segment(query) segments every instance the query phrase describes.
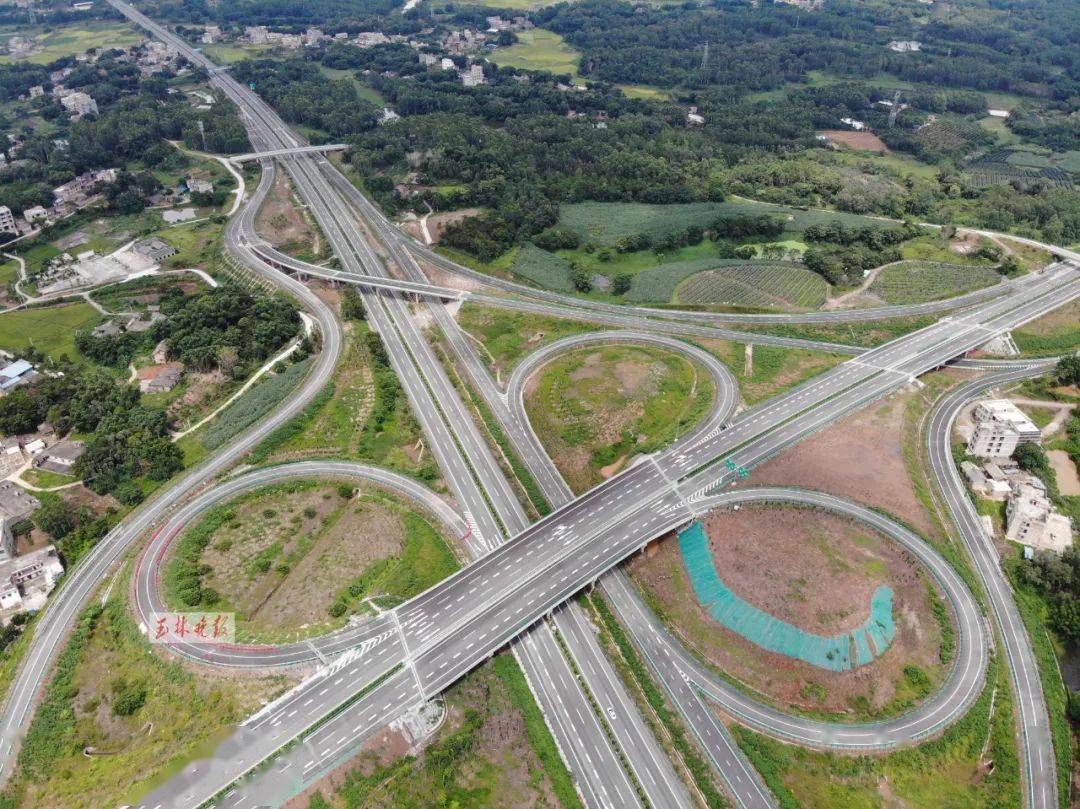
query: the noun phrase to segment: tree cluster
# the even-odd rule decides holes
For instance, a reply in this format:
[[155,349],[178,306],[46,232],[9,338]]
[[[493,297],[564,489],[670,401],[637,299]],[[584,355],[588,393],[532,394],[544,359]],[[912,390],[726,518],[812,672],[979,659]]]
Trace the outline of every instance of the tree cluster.
[[95,337],[89,330],[76,334],[76,345],[84,355],[103,365],[124,366],[136,356],[146,353],[160,340],[168,339],[168,359],[181,361],[191,370],[206,371],[221,368],[239,378],[247,375],[299,332],[300,320],[294,306],[284,297],[250,293],[238,287],[228,284],[186,296],[172,287],[160,299],[160,310],[166,317],[144,332],[123,332],[117,335]]

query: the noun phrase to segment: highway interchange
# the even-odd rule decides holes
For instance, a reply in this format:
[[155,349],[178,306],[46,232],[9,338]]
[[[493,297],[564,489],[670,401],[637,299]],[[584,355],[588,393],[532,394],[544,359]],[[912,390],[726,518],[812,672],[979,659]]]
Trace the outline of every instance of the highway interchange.
[[[707,421],[671,447],[574,499],[528,425],[519,394],[528,370],[575,344],[617,339],[666,344],[692,355],[694,347],[663,334],[747,337],[713,323],[753,323],[758,316],[639,313],[583,307],[574,299],[550,300],[530,289],[527,302],[494,295],[486,302],[572,316],[636,331],[576,337],[527,361],[502,392],[439,299],[450,295],[425,292],[426,306],[452,354],[481,394],[555,511],[532,526],[497,459],[403,300],[373,291],[372,279],[389,277],[384,262],[371,248],[376,241],[412,284],[427,283],[416,257],[437,264],[441,259],[404,238],[323,158],[300,153],[281,160],[340,258],[339,279],[356,282],[463,516],[425,505],[466,542],[477,562],[370,625],[293,647],[224,650],[218,663],[280,665],[343,653],[317,676],[253,718],[207,762],[200,762],[147,798],[145,806],[194,806],[223,792],[217,806],[247,806],[281,799],[348,756],[367,736],[425,698],[430,698],[510,641],[588,805],[687,806],[690,797],[603,654],[580,607],[565,601],[585,586],[599,582],[740,805],[772,806],[772,798],[702,701],[703,694],[749,725],[817,747],[885,747],[917,740],[959,717],[977,694],[985,671],[986,639],[963,586],[947,564],[922,557],[952,601],[960,629],[958,660],[946,686],[915,712],[872,728],[808,723],[763,707],[703,671],[672,638],[663,636],[614,565],[653,538],[733,499],[827,497],[810,493],[742,490],[717,494],[731,479],[722,459],[751,467],[832,421],[1079,294],[1080,274],[1068,263],[964,302],[973,307],[871,351],[731,420],[738,393],[726,369],[702,351],[694,359],[709,369],[718,392]],[[296,398],[204,465],[191,470],[108,536],[74,572],[44,615],[4,709],[0,765],[7,771],[43,678],[80,609],[125,553],[168,514],[140,560],[158,560],[175,531],[217,498],[258,483],[263,472],[235,478],[180,505],[308,403],[328,379],[341,348],[341,331],[332,313],[305,286],[275,270],[254,230],[254,214],[271,183],[275,165],[266,161],[260,187],[226,232],[231,254],[297,298],[316,318],[324,344],[315,368]],[[1056,775],[1037,670],[1006,585],[991,600],[1021,694],[1021,713],[1029,806],[1054,806],[1057,800]],[[240,106],[257,150],[286,150],[303,145],[257,97],[218,72],[213,80]],[[960,503],[948,503],[985,584],[1000,575],[983,539],[984,566],[968,534]],[[256,775],[233,787],[238,777],[325,717],[326,722]],[[157,604],[153,565],[142,565],[134,583],[142,605]],[[119,9],[159,36],[172,36],[118,1]],[[862,507],[835,499],[814,504],[853,515]],[[405,491],[385,477],[377,483],[423,503],[428,495]],[[180,43],[189,59],[211,67],[201,55]],[[1007,372],[1018,378],[1033,371],[1023,364]],[[878,528],[902,542],[895,524]],[[590,696],[606,709],[599,717]],[[940,482],[949,474],[934,464]]]

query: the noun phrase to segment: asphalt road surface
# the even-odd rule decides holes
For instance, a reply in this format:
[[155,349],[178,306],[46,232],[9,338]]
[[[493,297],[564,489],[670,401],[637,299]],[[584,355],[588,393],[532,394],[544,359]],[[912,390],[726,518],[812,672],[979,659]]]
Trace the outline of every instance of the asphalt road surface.
[[[334,709],[340,711],[303,744],[326,741],[326,756],[336,747],[348,747],[362,726],[438,691],[604,571],[652,537],[692,515],[697,504],[730,479],[717,459],[753,464],[920,373],[948,361],[1000,333],[1074,298],[1077,293],[1076,270],[1065,264],[1012,288],[1009,295],[863,355],[768,405],[750,411],[728,428],[703,436],[674,455],[644,462],[492,550],[471,567],[394,613],[398,637],[406,654],[391,665],[343,656],[331,679],[321,685],[325,700],[296,705],[257,719],[261,726],[274,728],[273,733],[241,734],[225,744],[214,762],[242,770]],[[418,340],[406,307],[399,301],[367,293],[365,298],[411,398],[425,388],[436,411],[449,408],[424,429],[452,443],[461,437],[437,426],[436,421],[460,423],[470,415],[445,393],[449,384],[426,343]],[[287,160],[295,183],[336,245],[347,245],[343,260],[356,275],[377,274],[380,264],[331,186],[336,179],[324,159],[300,157]],[[73,573],[39,625],[30,652],[43,671],[81,606],[76,577],[96,587],[89,559]],[[9,728],[19,729],[35,693],[41,685],[24,663],[4,713],[4,763],[10,761]],[[204,772],[185,772],[190,788],[201,794],[222,782],[228,768],[210,764]],[[479,508],[471,515],[490,543],[507,527],[496,512],[485,518]],[[106,563],[97,581],[108,571],[107,548],[120,544],[121,553],[156,517],[143,523],[125,545],[110,536],[91,556]],[[221,470],[261,438],[264,432],[245,446],[243,440],[204,466]],[[469,448],[461,474],[487,475],[491,467],[470,464],[491,450],[478,446]],[[269,136],[277,123],[263,120],[268,135],[256,148],[299,145],[296,137],[276,131],[277,143]],[[491,477],[477,482],[488,497],[514,497],[506,482]],[[190,487],[210,477],[200,466],[180,479]],[[336,323],[320,320],[325,342],[332,344]],[[276,426],[297,411],[284,409],[269,420]],[[291,291],[311,306],[311,295],[298,284]],[[149,513],[177,484],[138,511]],[[244,108],[247,115],[266,117],[259,109]],[[326,757],[315,743],[320,758],[311,760],[313,769]],[[354,696],[382,677],[381,685]],[[1025,717],[1025,742],[1031,738]],[[69,617],[50,619],[66,611]]]

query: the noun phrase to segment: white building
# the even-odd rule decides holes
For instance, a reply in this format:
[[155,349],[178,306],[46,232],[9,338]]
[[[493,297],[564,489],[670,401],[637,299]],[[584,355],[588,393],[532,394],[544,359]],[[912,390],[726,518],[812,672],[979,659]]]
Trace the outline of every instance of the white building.
[[251,44],[267,44],[269,40],[269,32],[266,26],[249,26],[245,28],[245,35]]
[[1002,399],[979,401],[974,410],[973,415],[975,426],[967,447],[967,453],[981,457],[1010,457],[1019,443],[1038,443],[1041,436],[1039,428],[1018,408],[1010,401]]
[[473,64],[465,71],[461,72],[460,77],[464,86],[469,87],[476,86],[484,84],[485,80],[482,65],[478,64]]
[[375,31],[376,32],[361,32],[356,35],[356,45],[361,48],[368,48],[378,45],[385,44],[390,42],[390,38],[384,33]]
[[54,546],[50,545],[41,549],[0,563],[0,609],[8,616],[16,613],[40,609],[45,603],[48,594],[55,586],[56,582],[65,571]]
[[49,213],[43,206],[33,206],[33,207],[25,209],[23,213],[24,217],[28,223],[32,224],[35,222],[48,219]]
[[908,41],[903,41],[897,40],[890,42],[887,46],[889,50],[902,53],[907,52],[917,52],[921,50],[921,42],[912,40]]
[[0,206],[0,232],[17,233],[18,229],[15,223],[14,215],[8,206]]
[[1044,489],[1029,482],[1019,483],[1015,493],[1007,505],[1007,522],[1006,537],[1036,550],[1052,551],[1059,554],[1072,545],[1073,539],[1070,518],[1054,511],[1053,505],[1047,497]]
[[842,123],[843,123],[857,131],[864,131],[867,125],[863,122],[849,117],[845,117],[840,119]]
[[96,101],[85,92],[76,91],[64,95],[60,100],[62,106],[70,112],[77,115],[82,116],[90,114],[98,115],[98,107]]

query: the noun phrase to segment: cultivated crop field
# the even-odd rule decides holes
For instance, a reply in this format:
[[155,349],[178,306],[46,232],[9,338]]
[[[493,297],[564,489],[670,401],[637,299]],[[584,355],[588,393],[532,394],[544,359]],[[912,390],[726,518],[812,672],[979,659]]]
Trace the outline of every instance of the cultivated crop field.
[[1068,172],[1080,172],[1080,152],[1075,151],[1062,153],[1042,154],[1016,149],[999,149],[970,164],[965,173],[976,187],[1005,184],[1016,180],[1045,181],[1059,187],[1072,187],[1074,181]]
[[536,247],[530,243],[526,243],[518,252],[511,269],[514,274],[530,281],[542,288],[562,292],[572,292],[573,288],[570,278],[570,267],[567,261],[559,256]]
[[930,262],[911,261],[898,263],[882,269],[869,290],[889,304],[910,304],[943,299],[990,286],[1001,281],[1001,277],[994,268],[982,266],[967,266]]
[[755,308],[790,308],[811,309],[820,307],[827,299],[829,286],[822,277],[798,265],[783,263],[752,262],[743,265],[713,269],[694,275],[682,283],[676,291],[676,302],[684,304],[717,304]]

